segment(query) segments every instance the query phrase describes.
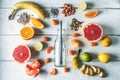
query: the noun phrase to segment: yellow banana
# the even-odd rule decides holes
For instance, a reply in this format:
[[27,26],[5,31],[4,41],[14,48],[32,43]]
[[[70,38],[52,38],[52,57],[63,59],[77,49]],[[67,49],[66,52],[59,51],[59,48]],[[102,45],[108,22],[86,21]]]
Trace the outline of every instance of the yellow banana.
[[23,9],[27,9],[31,10],[37,14],[40,18],[44,19],[45,17],[44,13],[43,12],[40,8],[39,6],[32,2],[24,1],[20,2],[19,2],[15,4],[10,15],[9,16],[9,20],[13,19],[15,14],[16,14],[17,11]]

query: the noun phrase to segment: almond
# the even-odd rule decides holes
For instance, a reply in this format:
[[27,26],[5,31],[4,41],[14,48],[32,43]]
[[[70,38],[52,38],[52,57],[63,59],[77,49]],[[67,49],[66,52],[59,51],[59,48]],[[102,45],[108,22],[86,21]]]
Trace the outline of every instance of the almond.
[[65,73],[69,71],[69,68],[65,67],[64,69],[63,67],[63,72]]
[[77,37],[81,35],[77,33],[73,33],[72,36],[73,37]]
[[53,49],[53,47],[52,46],[48,46],[46,49],[46,51],[49,55]]
[[51,60],[51,58],[46,58],[45,61],[45,63],[49,63]]
[[47,36],[43,36],[45,37],[42,37],[42,41],[45,42],[49,41],[49,38]]
[[55,68],[53,68],[50,72],[51,77],[52,76],[56,74],[57,73],[57,69]]
[[96,46],[97,44],[98,43],[92,42],[91,41],[90,46]]
[[72,56],[76,53],[72,50],[69,50],[68,53],[68,54]]
[[52,25],[57,25],[58,24],[58,20],[52,19],[51,21]]

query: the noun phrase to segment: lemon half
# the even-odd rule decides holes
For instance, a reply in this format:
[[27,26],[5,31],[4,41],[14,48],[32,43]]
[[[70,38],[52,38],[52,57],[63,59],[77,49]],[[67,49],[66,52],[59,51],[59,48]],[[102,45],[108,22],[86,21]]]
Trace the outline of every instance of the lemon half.
[[34,44],[34,46],[35,50],[39,51],[43,49],[43,45],[42,42],[38,41],[37,40]]
[[78,4],[78,9],[83,11],[86,10],[87,6],[86,2],[82,1]]

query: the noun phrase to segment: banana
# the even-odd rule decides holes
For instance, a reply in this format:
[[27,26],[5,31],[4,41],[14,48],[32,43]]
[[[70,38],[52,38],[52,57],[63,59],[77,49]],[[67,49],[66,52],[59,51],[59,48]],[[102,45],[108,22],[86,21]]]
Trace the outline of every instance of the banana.
[[18,10],[24,9],[28,9],[31,10],[37,14],[40,18],[44,19],[45,17],[44,13],[43,12],[40,8],[39,6],[32,2],[24,1],[20,2],[19,2],[15,4],[13,8],[11,13],[8,18],[10,19],[8,20],[12,20],[14,17],[14,16]]

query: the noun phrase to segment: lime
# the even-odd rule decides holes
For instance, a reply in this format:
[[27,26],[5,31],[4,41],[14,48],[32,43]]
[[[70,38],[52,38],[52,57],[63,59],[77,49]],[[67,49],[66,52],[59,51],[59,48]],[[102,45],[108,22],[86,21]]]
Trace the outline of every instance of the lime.
[[106,53],[102,52],[104,53],[99,53],[98,56],[98,60],[103,63],[105,63],[109,62],[110,58],[110,55]]
[[86,2],[82,1],[78,4],[78,9],[83,10],[84,11],[87,7],[87,6]]
[[91,57],[90,53],[86,52],[83,52],[81,56],[81,58],[83,62],[87,62],[91,61]]
[[39,51],[42,50],[43,46],[43,45],[40,41],[36,41],[34,44],[34,46],[35,50]]

